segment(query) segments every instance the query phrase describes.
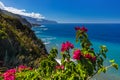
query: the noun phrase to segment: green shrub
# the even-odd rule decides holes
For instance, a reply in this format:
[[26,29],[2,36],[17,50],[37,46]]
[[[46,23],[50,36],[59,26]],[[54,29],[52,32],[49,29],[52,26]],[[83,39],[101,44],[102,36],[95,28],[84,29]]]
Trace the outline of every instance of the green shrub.
[[[81,27],[76,27],[76,42],[80,42],[80,48],[74,48],[74,45],[68,41],[62,44],[61,51],[62,58],[61,60],[61,64],[59,64],[55,61],[55,57],[56,57],[58,53],[57,49],[53,48],[50,52],[49,56],[48,57],[43,59],[40,63],[40,65],[38,69],[34,69],[30,70],[31,69],[25,66],[21,66],[21,69],[19,70],[20,67],[16,68],[15,74],[10,76],[12,76],[17,80],[89,80],[95,75],[99,73],[104,72],[104,73],[111,67],[115,67],[113,68],[118,69],[118,65],[116,64],[114,60],[110,60],[110,62],[111,64],[107,66],[103,66],[105,65],[103,64],[107,56],[106,57],[106,52],[108,51],[107,47],[104,45],[101,46],[99,52],[95,52],[93,48],[92,49],[92,44],[88,38],[87,31],[88,30],[84,27],[80,28]],[[7,71],[3,74],[10,72],[13,72],[14,70],[13,68],[13,71]],[[71,51],[73,55],[71,57]],[[73,59],[75,60],[72,60]]]

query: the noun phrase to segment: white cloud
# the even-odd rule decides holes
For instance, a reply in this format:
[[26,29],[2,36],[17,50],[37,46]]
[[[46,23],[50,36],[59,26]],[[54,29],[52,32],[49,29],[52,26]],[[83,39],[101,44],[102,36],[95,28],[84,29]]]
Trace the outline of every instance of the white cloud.
[[5,6],[4,5],[0,0],[0,9],[4,9]]
[[15,14],[17,14],[30,17],[39,19],[43,19],[45,17],[43,16],[39,13],[35,13],[33,12],[29,13],[25,11],[27,10],[23,9],[18,9],[13,7],[9,7],[5,6],[0,0],[0,9],[1,9],[11,12]]

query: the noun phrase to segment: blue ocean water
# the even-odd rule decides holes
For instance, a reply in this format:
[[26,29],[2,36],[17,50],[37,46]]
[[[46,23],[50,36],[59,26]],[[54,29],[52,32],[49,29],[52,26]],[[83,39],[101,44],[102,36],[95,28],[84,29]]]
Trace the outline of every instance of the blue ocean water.
[[[42,40],[45,44],[48,51],[49,53],[49,50],[53,47],[59,48],[58,49],[60,53],[60,47],[63,42],[68,41],[72,42],[77,47],[79,47],[79,43],[78,45],[75,41],[75,26],[80,26],[84,25],[88,30],[89,39],[91,40],[93,44],[93,49],[94,47],[95,51],[99,51],[99,46],[102,45],[106,45],[109,51],[108,51],[107,55],[107,59],[105,63],[108,64],[109,64],[108,61],[110,59],[115,59],[115,60],[120,66],[120,24],[44,24],[46,25],[37,26],[32,28],[33,32],[34,31],[38,38],[42,39]],[[120,73],[120,70],[116,71],[115,69],[110,69],[107,73],[111,75],[112,72],[112,76],[115,75],[113,76],[119,77]],[[57,56],[60,57],[60,55]],[[118,79],[120,80],[120,78]],[[111,80],[113,80],[112,78]]]

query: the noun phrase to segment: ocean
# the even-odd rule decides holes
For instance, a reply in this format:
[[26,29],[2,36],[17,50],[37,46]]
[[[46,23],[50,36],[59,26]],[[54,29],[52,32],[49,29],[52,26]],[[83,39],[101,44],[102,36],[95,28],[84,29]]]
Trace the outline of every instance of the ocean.
[[[68,41],[69,41],[74,44],[75,44],[75,47],[79,47],[79,44],[75,42],[75,26],[82,26],[84,25],[88,30],[88,34],[89,38],[93,44],[93,46],[92,46],[95,50],[97,53],[99,50],[100,45],[106,45],[108,49],[107,58],[105,62],[105,66],[106,65],[110,64],[108,63],[110,59],[115,59],[116,63],[118,63],[119,66],[120,64],[120,24],[79,24],[75,23],[77,24],[47,24],[39,26],[33,27],[32,29],[35,33],[38,38],[42,39],[42,40],[46,46],[48,53],[52,47],[56,47],[58,49],[59,53],[58,58],[61,58],[60,53],[60,48],[62,43]],[[93,79],[96,80],[120,80],[120,70],[118,70],[118,71],[112,68],[113,69],[109,69],[107,73],[105,75],[103,74],[97,75],[97,78]],[[99,79],[96,79],[98,78],[99,76]]]

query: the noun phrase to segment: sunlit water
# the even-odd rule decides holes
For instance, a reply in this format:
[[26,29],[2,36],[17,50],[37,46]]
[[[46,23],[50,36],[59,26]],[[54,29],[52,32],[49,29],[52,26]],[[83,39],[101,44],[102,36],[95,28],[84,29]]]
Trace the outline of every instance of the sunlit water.
[[[93,43],[93,47],[97,53],[98,50],[99,52],[99,46],[102,45],[106,45],[109,51],[107,54],[107,59],[105,63],[107,65],[109,61],[107,60],[111,59],[115,59],[115,60],[119,65],[120,63],[120,30],[119,32],[120,28],[120,24],[45,24],[47,25],[43,25],[31,28],[35,31],[35,35],[36,34],[38,38],[42,39],[42,40],[46,46],[46,47],[48,51],[49,52],[52,47],[56,47],[58,49],[59,53],[60,53],[60,48],[62,43],[66,41],[70,41],[71,43],[75,44],[75,47],[79,47],[79,43],[76,43],[75,40],[75,32],[74,27],[77,26],[82,26],[82,25],[86,26],[87,29],[88,27],[88,32],[89,38],[92,42]],[[98,77],[92,80],[120,80],[120,70],[116,71],[115,69],[111,69],[105,74],[106,75],[102,74],[96,76]],[[60,58],[60,54],[59,55],[58,53],[58,58]]]

